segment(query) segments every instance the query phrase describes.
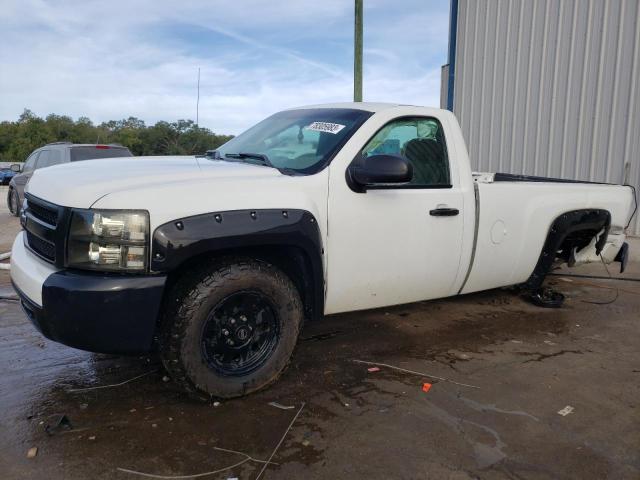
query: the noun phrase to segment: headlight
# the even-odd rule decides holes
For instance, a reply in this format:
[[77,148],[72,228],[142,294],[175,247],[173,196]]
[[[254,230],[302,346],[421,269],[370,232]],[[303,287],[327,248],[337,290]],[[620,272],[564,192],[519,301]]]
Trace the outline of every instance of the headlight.
[[67,266],[78,268],[106,271],[146,271],[148,259],[149,217],[147,211],[101,210],[81,210],[73,209],[67,245]]

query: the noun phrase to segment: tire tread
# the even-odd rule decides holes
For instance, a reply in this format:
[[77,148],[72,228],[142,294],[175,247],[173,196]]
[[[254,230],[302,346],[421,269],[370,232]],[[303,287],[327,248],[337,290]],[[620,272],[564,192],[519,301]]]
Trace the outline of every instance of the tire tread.
[[[210,400],[215,397],[204,392],[190,379],[188,370],[181,358],[181,345],[190,321],[215,289],[230,281],[237,280],[257,269],[272,276],[289,294],[295,309],[302,313],[302,305],[298,291],[289,278],[277,268],[263,261],[242,257],[231,257],[211,260],[187,273],[175,284],[167,296],[160,331],[160,354],[165,368],[174,382],[192,397],[202,400]],[[242,392],[238,396],[265,388],[276,381],[289,363],[290,357],[284,368],[266,382],[251,390]],[[296,328],[295,335],[297,339],[302,321],[295,323]]]

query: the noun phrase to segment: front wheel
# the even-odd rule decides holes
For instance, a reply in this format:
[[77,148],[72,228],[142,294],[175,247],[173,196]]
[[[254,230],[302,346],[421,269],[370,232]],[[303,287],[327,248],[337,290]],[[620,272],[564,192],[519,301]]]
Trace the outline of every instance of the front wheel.
[[245,395],[263,388],[274,382],[286,367],[296,344],[303,317],[303,309],[298,291],[289,278],[277,268],[264,262],[248,259],[232,259],[207,265],[187,275],[179,281],[170,294],[168,308],[163,321],[160,343],[160,351],[164,366],[176,382],[190,393],[201,398],[231,398]]
[[18,217],[20,213],[20,205],[19,198],[18,194],[16,190],[11,187],[8,192],[7,199],[7,205],[9,210],[12,215]]

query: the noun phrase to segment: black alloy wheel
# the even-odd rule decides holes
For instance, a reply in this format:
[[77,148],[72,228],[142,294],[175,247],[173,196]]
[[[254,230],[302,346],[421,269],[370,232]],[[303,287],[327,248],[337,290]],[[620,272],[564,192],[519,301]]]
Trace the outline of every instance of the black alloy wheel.
[[211,258],[185,271],[166,294],[158,345],[163,364],[174,382],[194,397],[202,399],[239,397],[262,389],[275,382],[285,369],[290,360],[295,347],[304,316],[300,292],[290,278],[276,266],[261,260],[244,257]]
[[204,326],[202,336],[202,354],[209,367],[226,376],[244,376],[262,366],[274,351],[280,334],[280,320],[271,300],[258,291],[239,291],[225,298],[212,309]]

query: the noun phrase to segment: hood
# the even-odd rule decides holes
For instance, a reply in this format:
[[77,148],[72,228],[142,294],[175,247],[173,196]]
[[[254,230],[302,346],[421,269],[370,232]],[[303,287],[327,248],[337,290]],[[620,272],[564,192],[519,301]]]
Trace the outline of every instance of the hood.
[[185,156],[168,156],[164,157],[131,157],[73,162],[35,171],[27,186],[26,191],[40,198],[58,205],[80,208],[89,208],[99,199],[111,193],[182,182],[187,184],[191,181],[207,179],[255,179],[261,177],[277,177],[282,175],[278,170],[263,166],[244,163],[213,160],[201,157]]

